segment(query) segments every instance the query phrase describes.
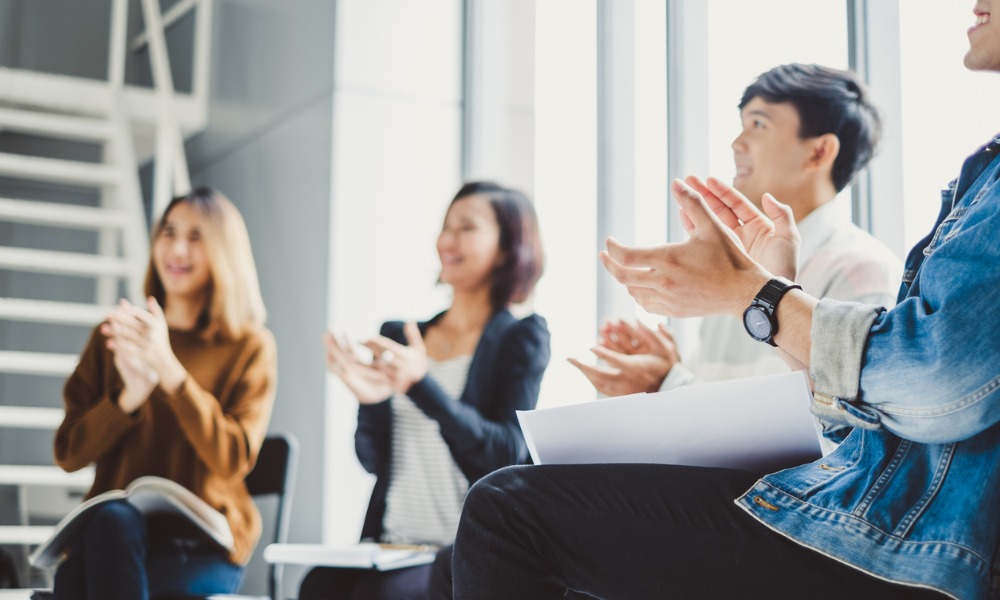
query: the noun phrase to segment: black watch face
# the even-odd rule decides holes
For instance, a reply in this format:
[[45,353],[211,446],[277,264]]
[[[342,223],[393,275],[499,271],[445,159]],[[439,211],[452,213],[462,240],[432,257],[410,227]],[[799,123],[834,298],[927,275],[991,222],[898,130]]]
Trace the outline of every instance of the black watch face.
[[764,341],[770,338],[772,331],[771,323],[764,311],[759,307],[753,306],[746,310],[743,317],[745,328],[752,337],[760,341]]

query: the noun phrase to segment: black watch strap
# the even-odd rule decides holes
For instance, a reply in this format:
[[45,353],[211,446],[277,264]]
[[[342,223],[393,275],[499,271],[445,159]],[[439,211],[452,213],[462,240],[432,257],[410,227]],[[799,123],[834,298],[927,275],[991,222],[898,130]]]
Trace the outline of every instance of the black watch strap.
[[755,297],[750,306],[760,308],[767,317],[771,324],[771,332],[767,339],[760,340],[777,347],[773,339],[778,330],[778,325],[775,313],[779,302],[787,292],[793,289],[802,289],[800,285],[794,283],[783,277],[778,276],[768,281],[761,289]]

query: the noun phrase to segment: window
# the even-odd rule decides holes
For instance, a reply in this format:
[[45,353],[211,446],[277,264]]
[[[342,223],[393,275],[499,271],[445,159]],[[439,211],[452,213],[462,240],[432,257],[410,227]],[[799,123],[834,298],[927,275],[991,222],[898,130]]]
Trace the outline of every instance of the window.
[[903,180],[900,192],[904,200],[903,224],[906,247],[910,248],[930,231],[940,207],[940,190],[957,175],[965,157],[1000,130],[1000,125],[994,102],[1000,92],[1000,81],[994,74],[974,73],[964,68],[962,60],[969,46],[965,32],[974,22],[970,4],[962,3],[944,3],[927,0],[908,0],[899,3],[900,29],[903,165]]

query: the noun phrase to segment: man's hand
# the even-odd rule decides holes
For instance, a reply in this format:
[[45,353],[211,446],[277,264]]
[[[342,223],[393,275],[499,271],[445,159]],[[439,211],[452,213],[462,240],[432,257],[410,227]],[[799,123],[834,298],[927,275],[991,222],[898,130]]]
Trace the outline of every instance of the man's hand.
[[608,366],[593,366],[585,364],[573,358],[568,358],[569,362],[581,370],[599,392],[609,396],[617,396],[635,393],[658,391],[669,372],[680,359],[672,334],[663,324],[655,331],[640,323],[633,324],[620,320],[607,322],[602,326],[600,344],[590,350],[605,362]]
[[[625,247],[610,237],[600,258],[605,267],[629,292],[642,307],[657,314],[680,317],[699,316],[722,313],[740,315],[763,286],[773,275],[747,254],[742,241],[734,227],[741,229],[743,236],[752,243],[756,229],[737,217],[737,213],[764,218],[745,198],[729,198],[735,205],[731,207],[718,197],[704,198],[683,181],[675,180],[670,187],[680,206],[682,223],[690,235],[688,241],[649,248]],[[768,249],[769,244],[760,244],[757,251]],[[787,211],[775,201],[774,208]],[[794,263],[786,258],[782,264]],[[793,243],[784,248],[795,248]]]
[[690,176],[685,179],[692,188],[704,197],[708,205],[719,218],[736,233],[748,255],[770,272],[793,281],[796,279],[798,251],[801,239],[789,206],[778,203],[770,194],[763,195],[762,204],[765,212],[761,212],[742,194],[730,185],[711,177],[705,182],[694,176]]

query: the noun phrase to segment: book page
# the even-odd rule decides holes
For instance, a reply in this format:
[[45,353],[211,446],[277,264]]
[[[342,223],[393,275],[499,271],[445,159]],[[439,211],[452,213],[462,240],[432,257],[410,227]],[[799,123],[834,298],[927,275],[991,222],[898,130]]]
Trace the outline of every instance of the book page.
[[227,551],[231,551],[233,547],[233,536],[225,517],[192,492],[175,482],[159,477],[147,476],[136,479],[124,490],[112,490],[98,495],[82,503],[61,520],[52,536],[32,553],[29,559],[32,565],[42,568],[52,567],[60,561],[76,536],[81,526],[86,523],[88,513],[100,505],[113,500],[126,499],[146,515],[161,513],[179,514],[195,524]]
[[535,464],[648,463],[736,468],[763,473],[810,462],[820,456],[817,428],[809,409],[811,395],[804,372],[789,373],[686,386],[667,391],[598,400],[560,407],[516,412]]
[[146,476],[134,480],[127,488],[129,501],[145,514],[170,513],[179,513],[193,522],[221,546],[230,552],[233,547],[233,537],[225,517],[192,492],[176,482],[160,477]]
[[341,545],[307,544],[270,544],[265,548],[263,558],[269,563],[360,568],[372,568],[380,570],[389,570],[432,563],[436,554],[436,548],[425,546],[401,547],[392,547],[370,542],[362,542],[357,544]]
[[37,567],[44,568],[52,566],[59,562],[77,531],[84,521],[84,515],[97,506],[109,501],[125,498],[126,494],[123,490],[112,490],[98,495],[83,502],[62,519],[56,527],[52,537],[33,551],[29,558],[30,563]]

